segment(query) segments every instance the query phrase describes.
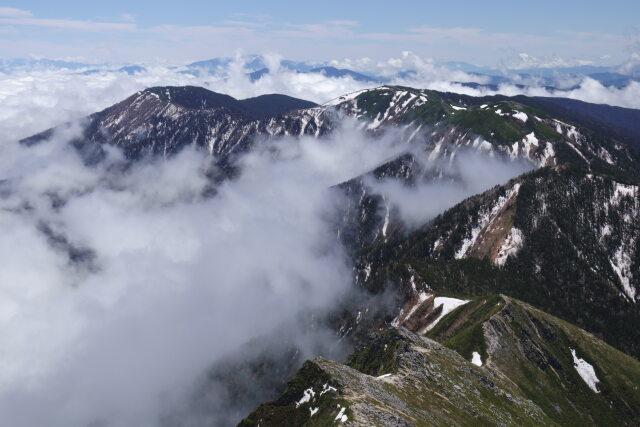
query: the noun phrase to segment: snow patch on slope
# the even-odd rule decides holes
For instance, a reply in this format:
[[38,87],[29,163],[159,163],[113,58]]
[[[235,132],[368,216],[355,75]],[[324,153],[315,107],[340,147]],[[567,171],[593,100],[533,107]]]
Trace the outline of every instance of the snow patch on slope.
[[516,113],[512,114],[513,117],[523,122],[525,122],[528,120],[528,116],[526,113],[517,111]]
[[555,164],[555,151],[552,144],[549,142],[547,142],[543,153],[539,164],[542,167],[546,166],[549,162],[549,158],[550,159],[552,160],[551,164]]
[[[399,315],[391,322],[392,326],[399,326],[403,322],[411,318],[414,313],[427,299],[433,295],[433,294],[422,291],[418,295],[416,302],[408,311],[406,315],[404,313],[404,309],[401,309]],[[414,276],[412,276],[411,281],[415,281]]]
[[614,193],[610,203],[615,204],[619,204],[622,198],[627,197],[635,198],[638,193],[638,186],[628,185],[623,184],[619,183],[614,183]]
[[474,351],[472,354],[472,358],[471,363],[472,363],[477,366],[481,366],[483,365],[480,354],[478,352]]
[[340,409],[340,410],[338,414],[335,418],[335,421],[339,421],[342,423],[346,422],[348,419],[347,415],[344,414],[346,407],[342,406],[338,404],[338,406]]
[[440,306],[442,306],[442,312],[432,323],[427,326],[426,331],[430,330],[445,316],[452,311],[461,306],[469,302],[468,300],[463,300],[454,298],[446,297],[435,297],[434,302],[434,309],[436,309]]
[[[634,277],[633,263],[634,243],[635,237],[633,232],[629,233],[622,233],[623,238],[609,262],[613,270],[617,276],[622,286],[622,291],[624,295],[633,302],[636,302],[637,296],[637,291],[633,283]],[[638,207],[639,205],[637,197],[639,192],[638,186],[629,185],[613,182],[613,193],[609,202],[610,206],[619,207],[624,199],[632,199],[633,205],[625,209],[625,213],[622,217],[622,226],[626,228],[631,225],[638,214]],[[611,226],[606,223],[601,232],[601,236],[604,237],[611,234]]]
[[313,398],[315,397],[315,393],[312,387],[308,389],[304,390],[302,398],[296,402],[296,408],[303,404],[308,402]]
[[574,367],[580,376],[585,382],[595,393],[600,393],[596,386],[599,381],[595,373],[594,367],[583,359],[577,357],[575,349],[570,349],[573,359]]
[[[530,160],[534,160],[531,152],[536,150],[539,145],[539,141],[536,136],[534,132],[529,133],[521,141],[517,141],[512,145],[512,149],[510,155],[511,159],[517,159],[520,154],[525,158]],[[522,146],[522,154],[520,151],[520,146]],[[542,162],[540,166],[545,166]]]

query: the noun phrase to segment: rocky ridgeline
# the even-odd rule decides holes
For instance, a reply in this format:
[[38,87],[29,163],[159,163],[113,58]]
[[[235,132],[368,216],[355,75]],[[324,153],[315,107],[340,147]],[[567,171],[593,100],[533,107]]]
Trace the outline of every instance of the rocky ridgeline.
[[640,415],[637,389],[640,382],[640,362],[616,350],[589,334],[517,300],[502,296],[492,296],[471,301],[445,316],[425,338],[401,328],[388,328],[372,334],[364,345],[353,353],[346,365],[320,358],[306,362],[278,399],[261,405],[240,424],[268,426],[301,425],[396,425],[400,426],[482,424],[499,425],[594,425],[605,424],[634,425]]

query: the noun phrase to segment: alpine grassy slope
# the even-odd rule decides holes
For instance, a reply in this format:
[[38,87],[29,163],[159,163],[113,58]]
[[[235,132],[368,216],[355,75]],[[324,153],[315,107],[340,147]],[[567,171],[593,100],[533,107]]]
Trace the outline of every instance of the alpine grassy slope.
[[[354,119],[361,129],[375,138],[391,131],[408,149],[373,170],[333,187],[346,197],[335,219],[336,233],[354,257],[356,287],[376,296],[390,291],[395,297],[388,315],[367,316],[371,307],[356,304],[330,316],[337,334],[362,344],[345,365],[323,359],[307,361],[278,399],[258,407],[242,424],[248,425],[328,425],[344,422],[355,425],[502,424],[514,425],[638,423],[640,374],[640,348],[640,154],[629,143],[638,137],[632,127],[617,128],[621,118],[635,113],[624,109],[607,110],[611,120],[589,116],[584,109],[550,108],[551,103],[536,98],[499,96],[480,98],[402,87],[385,86],[346,95],[321,106],[274,94],[242,101],[199,88],[151,88],[89,117],[82,135],[73,144],[97,162],[104,143],[119,146],[132,161],[147,155],[173,155],[186,146],[199,146],[226,165],[269,135],[321,137],[339,128],[344,118]],[[370,184],[392,178],[409,188],[424,182],[457,181],[461,172],[451,165],[466,151],[529,164],[534,170],[459,203],[416,229],[405,226],[399,215]],[[446,310],[434,300],[434,294],[473,300],[439,320]],[[55,133],[54,129],[21,141],[31,145]],[[231,166],[219,179],[233,178]]]
[[424,338],[404,329],[388,328],[372,334],[367,343],[355,351],[345,365],[319,358],[306,362],[278,399],[261,405],[239,425],[294,425],[437,425],[636,425],[640,412],[640,362],[604,343],[587,332],[510,297],[495,295],[473,300],[444,317]]

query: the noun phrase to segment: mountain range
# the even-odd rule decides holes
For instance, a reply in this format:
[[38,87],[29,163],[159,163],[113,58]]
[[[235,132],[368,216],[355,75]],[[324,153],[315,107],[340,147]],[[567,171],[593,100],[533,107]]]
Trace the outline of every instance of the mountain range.
[[[87,118],[81,135],[70,141],[88,164],[101,162],[106,145],[119,146],[132,164],[147,156],[171,156],[188,146],[196,146],[223,166],[212,181],[230,180],[242,172],[236,160],[266,136],[325,137],[338,129],[346,118],[375,138],[391,132],[406,148],[400,154],[331,188],[345,200],[332,222],[354,265],[353,286],[373,298],[354,300],[327,317],[338,339],[349,339],[356,345],[348,360],[334,361],[318,358],[305,362],[291,379],[294,363],[270,377],[272,400],[244,413],[241,425],[439,425],[448,424],[555,425],[637,424],[640,419],[640,327],[640,233],[640,111],[563,99],[516,96],[477,97],[397,86],[383,86],[344,95],[322,105],[281,95],[268,95],[242,100],[196,87],[156,87],[140,91],[119,103]],[[408,190],[425,183],[461,182],[456,159],[467,154],[528,164],[528,172],[465,199],[416,226],[409,226],[374,185],[392,180]],[[28,145],[43,143],[66,124],[20,141]],[[300,68],[300,72],[344,73],[333,68]],[[391,304],[374,308],[380,295],[393,295]],[[275,373],[258,369],[255,381]],[[196,67],[218,67],[217,61]]]
[[[508,69],[476,66],[465,62],[450,61],[432,64],[445,70],[464,72],[476,80],[471,82],[459,82],[463,85],[490,90],[497,90],[500,84],[511,84],[521,88],[532,87],[542,87],[552,90],[570,90],[580,86],[575,84],[568,87],[563,83],[560,87],[558,81],[580,80],[585,77],[595,80],[607,87],[622,88],[639,79],[638,70],[622,70],[622,67],[585,65],[569,67],[536,67]],[[276,64],[283,69],[298,73],[319,73],[329,78],[339,78],[348,77],[358,82],[375,85],[388,84],[396,80],[412,81],[418,74],[418,70],[410,68],[402,69],[389,76],[387,72],[383,75],[374,69],[364,71],[335,66],[330,62],[314,62],[283,59]],[[15,71],[66,70],[84,75],[100,73],[124,73],[130,75],[149,71],[144,64],[129,64],[116,66],[109,64],[92,64],[74,61],[51,59],[13,58],[15,59],[0,59],[0,73],[10,73]],[[230,67],[236,59],[228,57],[219,57],[210,59],[192,62],[182,66],[169,67],[183,74],[207,76],[222,76],[228,73]],[[258,80],[270,72],[268,61],[261,55],[242,56],[242,68],[251,81]]]

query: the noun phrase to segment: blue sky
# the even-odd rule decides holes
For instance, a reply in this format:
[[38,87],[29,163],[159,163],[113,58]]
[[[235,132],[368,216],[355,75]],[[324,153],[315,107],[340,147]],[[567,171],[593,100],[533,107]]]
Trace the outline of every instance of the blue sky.
[[538,62],[563,61],[568,64],[622,62],[637,45],[640,31],[640,1],[634,1],[498,1],[343,1],[327,0],[316,2],[290,1],[215,1],[187,0],[172,2],[114,0],[105,2],[67,1],[60,2],[21,0],[17,3],[0,5],[0,57],[24,57],[29,55],[81,59],[94,62],[185,61],[232,54],[238,49],[256,53],[274,52],[293,59],[321,60],[368,57],[377,60],[397,56],[403,51],[410,50],[421,56],[439,61],[462,60],[490,66],[523,58],[518,54],[525,53]]

